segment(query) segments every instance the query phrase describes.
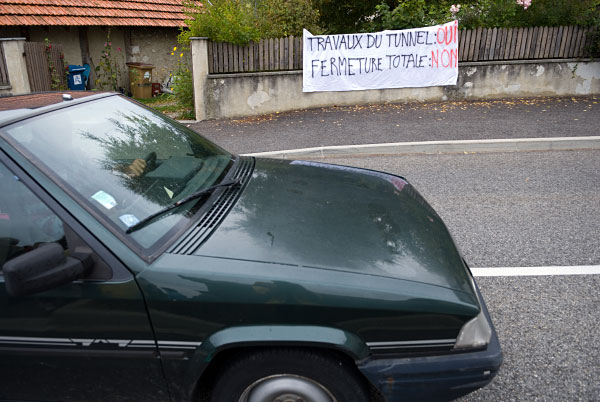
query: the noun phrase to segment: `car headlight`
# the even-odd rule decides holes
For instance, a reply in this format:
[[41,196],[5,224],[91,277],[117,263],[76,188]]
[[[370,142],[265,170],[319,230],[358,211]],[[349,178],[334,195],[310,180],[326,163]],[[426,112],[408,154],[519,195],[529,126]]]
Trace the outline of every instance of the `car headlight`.
[[486,346],[489,342],[492,334],[492,330],[482,310],[476,317],[469,321],[462,327],[455,344],[454,349],[465,348],[477,348]]

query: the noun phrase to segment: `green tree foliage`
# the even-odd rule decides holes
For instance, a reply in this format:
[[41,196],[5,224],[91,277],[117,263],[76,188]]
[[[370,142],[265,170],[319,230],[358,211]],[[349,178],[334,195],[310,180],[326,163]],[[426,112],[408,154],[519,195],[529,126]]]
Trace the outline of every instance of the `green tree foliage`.
[[384,2],[376,6],[376,13],[373,19],[367,26],[369,31],[377,31],[387,29],[405,29],[433,25],[449,21],[453,18],[448,7],[446,8],[443,2],[427,2],[424,0],[401,0],[394,9],[390,9],[389,5]]
[[291,35],[298,36],[302,35],[303,29],[307,29],[314,34],[320,34],[322,30],[319,25],[319,12],[314,8],[309,0],[261,0],[259,10],[259,20],[261,36],[267,38],[273,38],[286,37]]
[[241,45],[264,38],[286,37],[290,35],[301,36],[303,27],[320,34],[321,30],[318,24],[319,14],[312,6],[311,0],[213,0],[199,5],[189,2],[184,3],[186,9],[188,30],[184,30],[180,35],[180,42],[187,43],[190,37],[198,36],[207,37],[214,41],[227,42]]
[[186,21],[189,30],[184,30],[180,35],[180,41],[184,43],[188,42],[190,37],[207,37],[214,41],[221,42],[226,42],[238,44],[245,44],[251,41],[260,39],[260,32],[257,25],[256,10],[251,2],[246,0],[212,0],[212,2],[205,2],[201,5],[197,5],[193,2],[184,2],[187,12],[188,19]]
[[[376,13],[376,8],[383,0],[313,0],[314,5],[317,9],[320,15],[321,26],[325,28],[325,32],[331,34],[348,33],[363,32],[368,31],[369,24]],[[393,8],[397,4],[397,0],[385,0],[384,3]]]
[[[396,0],[391,8],[386,0],[376,6],[376,12],[368,25],[369,30],[396,29],[410,28],[447,22],[454,18],[458,18],[461,28],[470,29],[480,27],[517,27],[573,25],[598,26],[600,7],[600,0],[533,0],[528,8],[518,4],[516,0]],[[461,4],[461,9],[455,16],[449,11],[452,4]]]
[[461,10],[457,15],[461,27],[469,29],[480,27],[507,27],[518,26],[517,21],[522,20],[524,13],[531,13],[531,8],[525,9],[517,4],[515,0],[483,0],[481,1],[471,1],[464,4]]
[[600,0],[533,0],[530,8],[523,13],[523,9],[516,17],[515,26],[547,26],[574,25],[590,26],[589,25],[598,25],[598,18],[600,11]]
[[458,14],[462,26],[467,28],[484,27],[518,27],[541,26],[580,25],[592,25],[594,17],[600,10],[598,0],[532,0],[531,6],[526,9],[518,4],[515,0],[483,0],[466,3]]
[[194,110],[194,89],[193,76],[190,68],[188,64],[188,58],[184,56],[184,51],[178,54],[174,53],[177,49],[176,46],[171,54],[175,57],[177,57],[177,67],[173,75],[174,78],[172,87],[174,97],[178,105],[184,109],[189,110]]

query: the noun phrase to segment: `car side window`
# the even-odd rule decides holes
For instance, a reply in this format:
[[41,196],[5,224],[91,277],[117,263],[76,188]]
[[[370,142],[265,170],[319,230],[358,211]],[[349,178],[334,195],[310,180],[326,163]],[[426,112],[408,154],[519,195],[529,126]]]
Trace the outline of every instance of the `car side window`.
[[0,223],[0,275],[5,262],[37,248],[43,244],[52,243],[57,243],[64,249],[66,255],[74,253],[84,253],[92,256],[93,266],[91,273],[85,279],[98,280],[107,280],[112,278],[113,274],[111,268],[95,253],[91,249],[74,230],[67,225],[34,193],[0,161]]
[[9,260],[36,248],[42,244],[54,242],[59,243],[65,250],[67,247],[64,227],[61,220],[3,164],[0,163],[0,204],[0,270],[4,263]]

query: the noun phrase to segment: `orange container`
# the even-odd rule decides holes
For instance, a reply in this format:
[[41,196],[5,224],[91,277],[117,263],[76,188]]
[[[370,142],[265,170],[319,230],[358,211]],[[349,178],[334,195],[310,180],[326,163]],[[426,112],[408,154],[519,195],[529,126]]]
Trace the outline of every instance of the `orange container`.
[[153,96],[152,89],[152,71],[155,67],[151,64],[141,63],[127,63],[127,67],[129,68],[130,90],[134,98],[150,98]]

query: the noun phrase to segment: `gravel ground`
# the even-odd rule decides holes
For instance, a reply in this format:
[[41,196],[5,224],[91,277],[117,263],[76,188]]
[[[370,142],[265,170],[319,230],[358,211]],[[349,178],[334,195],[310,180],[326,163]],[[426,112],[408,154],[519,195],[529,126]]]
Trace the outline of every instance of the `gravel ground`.
[[192,128],[229,150],[238,153],[247,153],[332,145],[349,145],[414,141],[477,139],[551,137],[600,135],[600,96],[568,98],[539,98],[431,103],[384,104],[348,107],[334,107],[306,110],[229,120],[214,120],[188,124]]

